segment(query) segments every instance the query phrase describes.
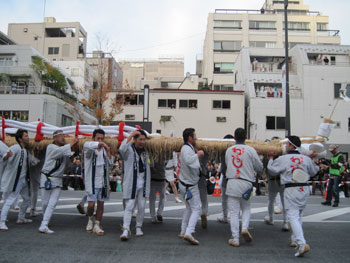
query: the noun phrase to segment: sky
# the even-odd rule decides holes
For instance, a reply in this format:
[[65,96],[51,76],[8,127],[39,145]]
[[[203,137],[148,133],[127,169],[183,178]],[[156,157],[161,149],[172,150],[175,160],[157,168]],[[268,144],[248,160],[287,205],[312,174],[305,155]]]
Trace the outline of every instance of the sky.
[[[87,46],[88,52],[98,49],[97,37],[111,43],[113,53],[117,60],[128,59],[157,58],[161,56],[181,56],[185,58],[185,72],[195,73],[196,57],[201,56],[207,23],[208,13],[213,12],[217,9],[260,9],[265,0],[249,0],[243,1],[233,0],[98,0],[46,0],[45,17],[54,16],[57,22],[79,22],[88,33],[88,42]],[[0,31],[7,33],[8,23],[26,23],[43,22],[45,0],[0,0],[1,15],[0,20]],[[329,29],[339,29],[343,45],[350,45],[350,30],[348,17],[350,8],[350,0],[304,0],[304,3],[309,5],[311,11],[318,11],[330,17]]]

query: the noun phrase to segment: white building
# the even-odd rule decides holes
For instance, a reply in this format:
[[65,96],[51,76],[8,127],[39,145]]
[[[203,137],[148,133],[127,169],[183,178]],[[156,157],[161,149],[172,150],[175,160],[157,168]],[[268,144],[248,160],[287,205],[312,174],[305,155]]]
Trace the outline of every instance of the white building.
[[0,45],[0,115],[4,115],[6,119],[10,119],[33,122],[39,118],[43,121],[53,125],[60,126],[72,125],[73,122],[79,120],[89,124],[96,122],[96,119],[91,111],[82,106],[77,102],[72,101],[73,97],[69,95],[70,89],[70,85],[74,85],[73,80],[66,74],[62,71],[59,72],[66,78],[67,91],[65,93],[52,87],[46,86],[41,81],[38,75],[31,66],[33,57],[39,57],[47,61],[40,53],[30,46],[16,45]]
[[[259,10],[250,10],[216,9],[215,12],[208,15],[208,19],[206,35],[204,43],[203,52],[202,71],[202,77],[208,79],[209,86],[213,89],[218,90],[233,90],[234,87],[232,71],[240,50],[245,47],[274,48],[284,48],[284,26],[283,1],[270,0],[262,1],[263,8]],[[302,0],[289,1],[288,11],[289,29],[289,44],[290,48],[297,44],[309,43],[310,44],[340,44],[339,30],[329,30],[328,25],[329,21],[329,17],[317,12],[310,11],[309,6],[304,4]]]
[[[290,50],[290,87],[291,133],[301,136],[315,136],[324,118],[329,118],[334,110],[332,118],[338,125],[332,132],[329,143],[335,143],[342,146],[341,151],[350,152],[350,103],[340,98],[339,90],[343,87],[347,87],[348,96],[350,96],[350,46],[330,45],[305,45],[296,46]],[[245,91],[246,97],[248,131],[252,139],[270,139],[274,136],[285,137],[285,103],[283,98],[282,81],[282,68],[284,49],[243,48],[239,54],[234,69],[234,76],[235,90]]]

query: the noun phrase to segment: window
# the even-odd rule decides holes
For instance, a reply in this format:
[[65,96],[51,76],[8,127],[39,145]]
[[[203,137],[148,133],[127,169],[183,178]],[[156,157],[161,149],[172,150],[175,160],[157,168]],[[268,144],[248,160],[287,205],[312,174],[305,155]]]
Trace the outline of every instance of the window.
[[214,63],[214,73],[233,73],[233,71],[234,63]]
[[6,120],[7,119],[8,119],[20,121],[28,121],[29,117],[29,111],[0,111],[0,116],[4,116]]
[[340,129],[341,127],[341,122],[339,121],[335,121],[335,128],[336,128]]
[[116,103],[121,104],[119,103],[123,103],[123,105],[143,105],[144,103],[144,95],[117,95],[116,98]]
[[281,130],[285,129],[285,117],[267,116],[266,117],[266,129],[269,130]]
[[176,107],[176,99],[159,99],[158,102],[158,107],[161,108],[168,108],[175,109]]
[[125,120],[135,120],[135,115],[127,114],[125,116]]
[[13,66],[14,57],[12,56],[3,56],[1,57],[0,58],[0,67],[8,67]]
[[230,109],[230,100],[213,100],[213,109]]
[[[310,29],[310,23],[306,22],[288,22],[288,30],[297,31],[309,31]],[[285,28],[284,24],[283,23],[283,28]]]
[[235,20],[215,20],[214,23],[214,29],[242,29],[241,25],[241,21]]
[[62,114],[62,118],[61,121],[62,119],[61,123],[62,121],[62,126],[72,126],[73,122],[73,119],[70,117]]
[[214,51],[219,52],[230,52],[239,51],[241,48],[241,41],[214,41]]
[[226,122],[226,117],[216,117],[216,122]]
[[159,128],[158,130],[157,128],[156,133],[161,134],[161,130]]
[[249,29],[258,30],[276,30],[276,22],[272,21],[249,21]]
[[326,23],[317,23],[317,31],[327,31],[328,29],[328,24]]
[[180,100],[180,104],[179,102],[180,108],[189,108],[196,109],[198,107],[198,103],[197,100]]
[[233,91],[233,85],[214,85],[214,90],[223,91]]
[[51,55],[55,55],[59,54],[59,47],[49,47],[48,50],[48,54]]
[[348,118],[348,130],[350,133],[350,118]]
[[335,83],[334,86],[334,96],[335,100],[336,98],[340,98],[340,96],[341,84],[339,83]]
[[249,44],[250,47],[267,48],[276,48],[276,42],[272,42],[256,41],[250,41]]

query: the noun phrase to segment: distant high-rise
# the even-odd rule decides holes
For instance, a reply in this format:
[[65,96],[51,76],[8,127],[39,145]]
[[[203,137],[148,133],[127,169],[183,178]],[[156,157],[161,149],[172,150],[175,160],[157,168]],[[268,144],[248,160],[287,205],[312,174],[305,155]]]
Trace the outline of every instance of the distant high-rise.
[[[277,48],[284,48],[284,0],[266,0],[261,9],[257,10],[216,9],[214,13],[209,14],[206,34],[203,51],[202,73],[204,78],[208,79],[209,86],[213,89],[218,90],[234,90],[233,68],[237,57],[240,51],[244,47]],[[291,0],[288,7],[289,19],[289,47],[291,48],[297,44],[326,44],[339,45],[340,41],[339,30],[329,30],[329,17],[323,15],[319,12],[313,12],[309,10],[309,6],[304,4],[302,0]]]

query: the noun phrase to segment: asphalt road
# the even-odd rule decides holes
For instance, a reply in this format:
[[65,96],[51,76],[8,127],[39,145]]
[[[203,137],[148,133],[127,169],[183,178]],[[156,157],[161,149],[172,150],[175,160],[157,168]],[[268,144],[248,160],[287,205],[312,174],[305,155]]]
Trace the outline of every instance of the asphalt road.
[[[143,231],[146,236],[136,238],[133,232],[131,239],[126,242],[121,242],[119,238],[123,212],[120,193],[112,193],[111,200],[105,206],[105,215],[102,221],[102,225],[105,231],[104,237],[86,233],[85,228],[87,221],[86,216],[78,214],[75,207],[83,192],[63,191],[55,213],[51,221],[52,228],[56,233],[52,235],[39,234],[38,229],[40,224],[41,216],[35,217],[33,223],[28,225],[15,225],[17,212],[10,212],[8,225],[9,231],[0,233],[0,262],[126,262],[202,262],[284,262],[350,262],[350,199],[341,198],[341,205],[337,208],[320,206],[321,196],[311,196],[305,211],[303,226],[306,240],[310,244],[311,250],[304,258],[294,258],[295,249],[288,247],[290,233],[281,232],[282,223],[280,214],[275,216],[275,225],[271,226],[264,224],[263,219],[267,212],[267,200],[265,196],[254,197],[252,208],[251,232],[254,238],[252,243],[246,244],[241,239],[241,247],[237,248],[232,247],[227,244],[230,234],[229,225],[216,222],[216,218],[221,212],[220,197],[209,197],[209,209],[210,215],[207,229],[202,229],[199,221],[195,235],[200,242],[200,246],[193,246],[178,238],[184,205],[175,203],[172,195],[168,196],[164,216],[164,222],[159,224],[151,224],[147,208]],[[132,226],[136,225],[133,219]]]

